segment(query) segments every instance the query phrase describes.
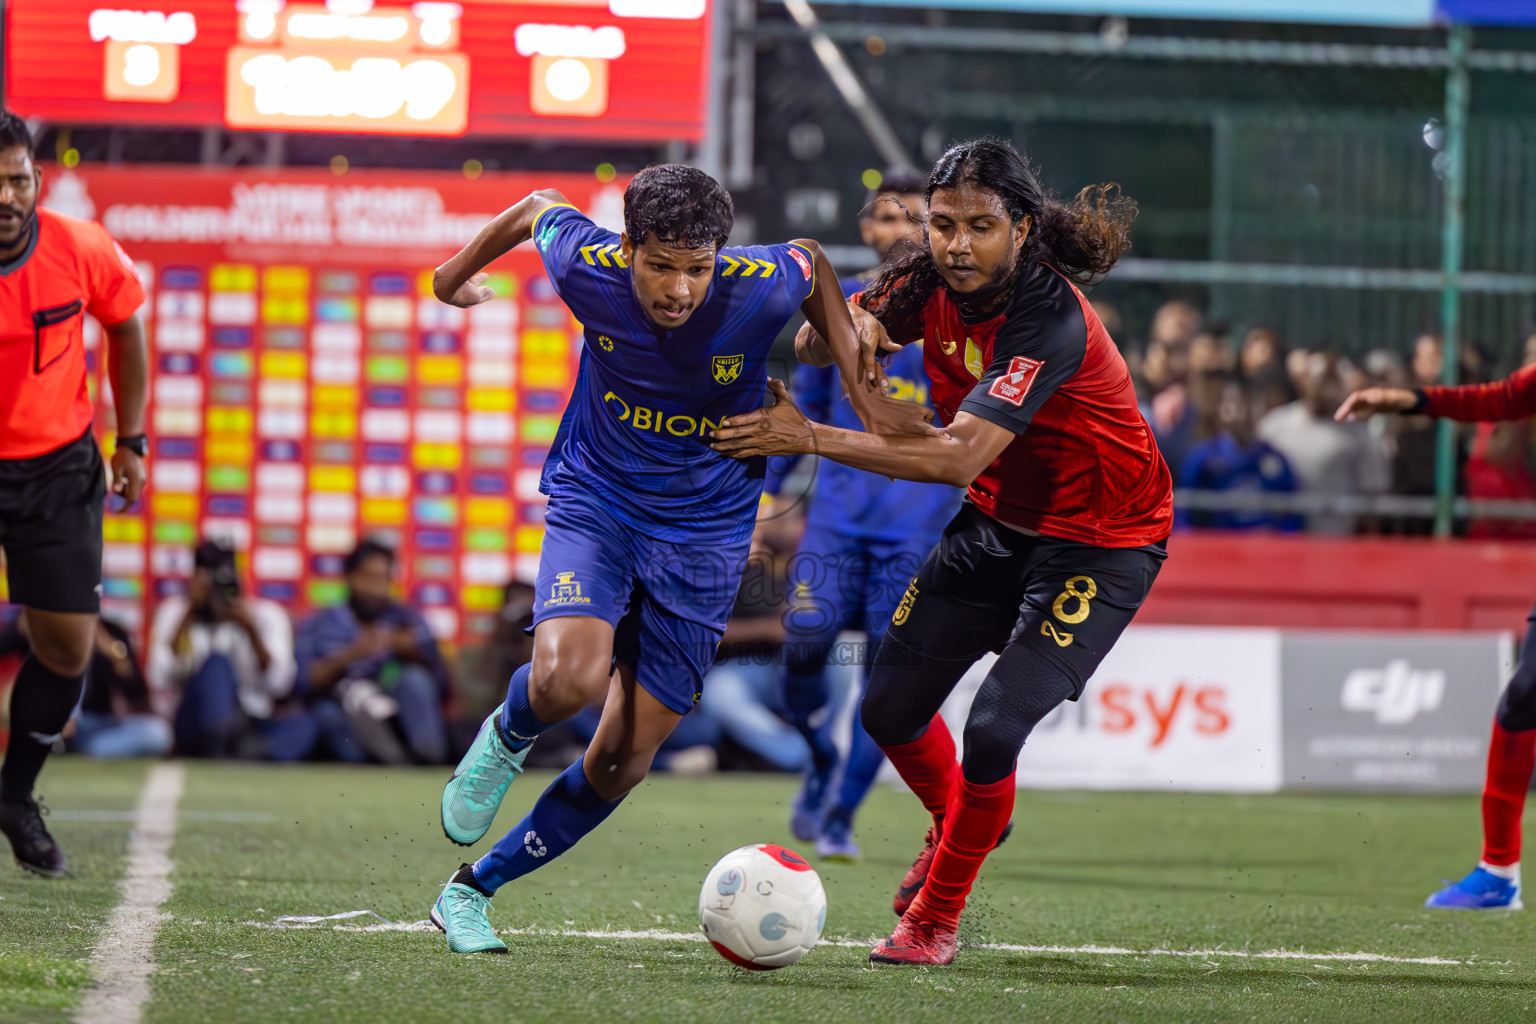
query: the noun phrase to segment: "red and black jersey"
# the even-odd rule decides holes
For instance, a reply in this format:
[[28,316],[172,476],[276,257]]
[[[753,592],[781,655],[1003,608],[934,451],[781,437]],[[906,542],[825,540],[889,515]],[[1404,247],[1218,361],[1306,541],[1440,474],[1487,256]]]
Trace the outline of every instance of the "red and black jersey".
[[968,497],[979,509],[1007,524],[1046,535],[1105,547],[1137,547],[1166,540],[1172,528],[1172,478],[1141,412],[1126,364],[1087,300],[1065,276],[1043,261],[1025,267],[1015,293],[1002,311],[981,318],[965,316],[946,288],[937,289],[924,308],[924,357],[935,403],[947,423],[964,411],[1020,434],[972,483]]
[[1420,389],[1423,399],[1422,413],[1467,422],[1486,422],[1520,419],[1536,415],[1536,366],[1526,366],[1503,380],[1485,384],[1454,386],[1433,386]]

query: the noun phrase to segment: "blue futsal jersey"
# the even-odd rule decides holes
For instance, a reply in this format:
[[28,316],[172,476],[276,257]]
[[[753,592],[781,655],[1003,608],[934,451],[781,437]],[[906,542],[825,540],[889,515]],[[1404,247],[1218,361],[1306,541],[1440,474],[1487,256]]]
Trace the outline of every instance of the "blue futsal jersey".
[[765,459],[730,459],[708,448],[709,433],[723,417],[753,411],[763,405],[770,345],[814,288],[814,260],[805,248],[792,244],[722,248],[706,299],[683,325],[671,331],[653,322],[634,295],[630,270],[621,256],[619,235],[601,228],[572,206],[546,208],[535,220],[532,234],[554,288],[584,328],[584,343],[575,389],[544,468],[540,491],[550,495],[567,481],[598,496],[617,520],[659,541],[733,544],[751,535],[763,480]]

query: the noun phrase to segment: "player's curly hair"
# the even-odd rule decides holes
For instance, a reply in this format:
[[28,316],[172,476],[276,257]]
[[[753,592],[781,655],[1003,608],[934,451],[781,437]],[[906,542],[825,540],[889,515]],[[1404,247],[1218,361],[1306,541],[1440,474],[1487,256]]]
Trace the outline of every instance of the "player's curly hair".
[[[1015,225],[1027,214],[1034,220],[1019,259],[1021,268],[1029,259],[1044,259],[1076,283],[1086,285],[1098,282],[1130,246],[1130,232],[1138,212],[1137,204],[1112,183],[1085,187],[1070,201],[1064,201],[1043,189],[1038,172],[1010,142],[990,135],[951,146],[937,161],[927,181],[925,198],[931,200],[934,191],[971,185],[990,191],[1001,199]],[[922,310],[934,291],[945,284],[928,245],[905,242],[896,244],[864,293],[863,304],[881,321],[895,340],[909,341],[922,336]]]
[[734,207],[730,195],[715,179],[697,168],[679,164],[666,164],[646,168],[632,179],[624,194],[624,228],[632,243],[638,246],[651,234],[664,243],[690,248],[723,247],[734,224]]

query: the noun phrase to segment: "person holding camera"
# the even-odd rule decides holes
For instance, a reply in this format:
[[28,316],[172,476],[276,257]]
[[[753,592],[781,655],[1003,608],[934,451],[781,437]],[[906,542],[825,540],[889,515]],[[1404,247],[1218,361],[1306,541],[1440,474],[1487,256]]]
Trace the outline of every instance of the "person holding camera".
[[169,597],[160,604],[151,629],[147,673],[151,688],[163,697],[180,694],[172,719],[176,750],[185,757],[229,757],[289,761],[305,758],[315,746],[318,729],[307,713],[287,713],[284,702],[293,692],[295,677],[292,630],[286,612],[277,603],[244,593],[232,549],[207,540],[195,549],[186,595]]
[[340,761],[362,762],[439,764],[447,761],[448,745],[445,712],[450,692],[449,675],[434,636],[419,611],[391,597],[395,563],[395,550],[376,540],[365,537],[342,562],[348,596],[344,603],[313,611],[296,629],[298,688],[307,701],[325,747]]

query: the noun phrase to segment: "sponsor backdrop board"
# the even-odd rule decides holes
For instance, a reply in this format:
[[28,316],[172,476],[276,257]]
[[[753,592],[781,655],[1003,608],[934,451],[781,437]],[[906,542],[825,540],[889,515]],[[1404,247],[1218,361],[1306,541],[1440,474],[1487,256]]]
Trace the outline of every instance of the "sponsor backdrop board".
[[[505,581],[534,571],[542,538],[543,498],[536,492],[540,469],[574,382],[580,329],[554,292],[531,245],[510,254],[492,268],[498,299],[466,311],[440,304],[430,293],[431,270],[501,210],[537,187],[555,187],[609,226],[621,220],[623,180],[602,186],[592,177],[407,173],[251,172],[120,168],[45,169],[43,204],[61,212],[101,220],[135,261],[146,287],[151,367],[149,489],[137,509],[106,518],[103,609],[137,630],[159,598],[183,589],[197,539],[212,535],[235,543],[255,590],[297,611],[341,598],[340,557],[366,534],[398,544],[400,585],[443,639],[466,639],[489,629]],[[111,402],[98,386],[99,430],[111,431]],[[100,331],[88,322],[89,358],[99,376]]]
[[1483,785],[1490,722],[1501,690],[1512,669],[1512,645],[1508,634],[1287,632],[1281,644],[1281,674],[1283,682],[1284,784],[1289,788],[1307,788],[1436,791],[1471,791]]
[[[1239,628],[1132,626],[1105,660],[1078,702],[1065,703],[1042,722],[1024,748],[1017,768],[1021,788],[1267,792],[1288,788],[1344,790],[1476,792],[1482,785],[1490,721],[1500,692],[1512,669],[1512,638],[1497,633],[1315,632]],[[956,737],[961,736],[972,699],[996,656],[988,656],[969,671],[942,710]],[[897,781],[888,765],[884,779]]]
[[[1149,626],[1130,628],[1106,658],[1078,701],[1067,702],[1045,719],[1030,737],[1019,760],[1018,784],[1033,788],[1142,789],[1251,792],[1276,791],[1281,785],[1279,630]],[[942,711],[958,739],[975,693],[995,657],[990,656],[971,669]]]

